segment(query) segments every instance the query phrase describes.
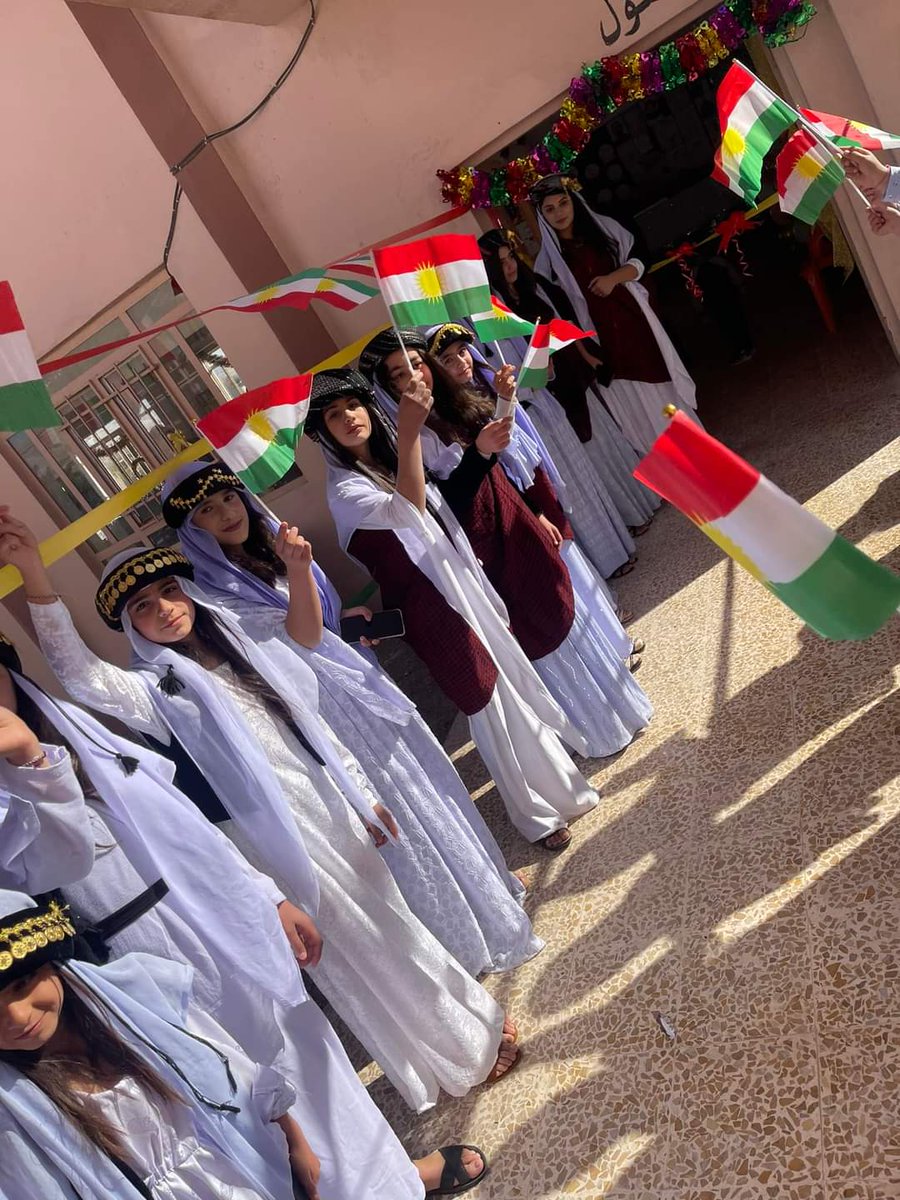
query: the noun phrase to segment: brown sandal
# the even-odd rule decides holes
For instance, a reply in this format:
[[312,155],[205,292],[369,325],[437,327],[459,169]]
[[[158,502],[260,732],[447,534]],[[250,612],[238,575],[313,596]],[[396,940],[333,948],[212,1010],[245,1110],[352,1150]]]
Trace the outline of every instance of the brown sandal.
[[505,1016],[502,1034],[502,1041],[508,1045],[513,1045],[517,1044],[519,1037],[519,1031],[517,1025],[507,1016]]
[[[567,849],[571,844],[572,836],[568,827],[562,827],[540,839],[540,843],[547,850],[552,853],[560,853]],[[563,840],[554,845],[549,844],[550,839],[562,833],[569,835]]]
[[[520,1048],[515,1047],[515,1056],[511,1062],[507,1065],[500,1064],[500,1052],[498,1052],[498,1058],[490,1072],[483,1082],[487,1085],[492,1085],[507,1077],[515,1068],[521,1060],[522,1053]],[[509,1047],[510,1043],[501,1043],[501,1051]]]
[[653,518],[651,517],[642,525],[635,527],[629,527],[629,532],[633,538],[636,538],[644,535],[649,529],[652,523]]
[[630,561],[624,564],[614,572],[612,574],[609,578],[612,579],[617,579],[625,576],[631,573],[634,569],[634,563]]

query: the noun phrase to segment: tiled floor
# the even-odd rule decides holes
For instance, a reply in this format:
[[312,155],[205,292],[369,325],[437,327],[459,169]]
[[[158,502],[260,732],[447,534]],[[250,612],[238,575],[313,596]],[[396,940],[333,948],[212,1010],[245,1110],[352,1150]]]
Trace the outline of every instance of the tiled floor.
[[[535,961],[487,984],[519,1022],[525,1056],[507,1081],[413,1119],[381,1079],[372,1090],[413,1151],[460,1139],[482,1145],[494,1167],[477,1200],[631,1197],[638,1200],[884,1200],[900,1197],[900,703],[895,666],[900,658],[900,620],[859,646],[821,642],[677,513],[666,509],[640,544],[641,562],[620,591],[649,647],[640,678],[657,707],[651,729],[617,760],[587,764],[604,797],[598,809],[576,825],[573,849],[555,859],[512,835],[492,791],[481,802],[515,867],[525,866],[531,882],[530,912],[548,947]],[[843,300],[839,338],[826,340],[805,293],[788,291],[783,319],[762,329],[757,359],[730,373],[717,369],[700,378],[704,419],[716,434],[874,556],[900,569],[900,372],[860,289],[852,281]],[[477,755],[463,752],[458,763],[474,790],[486,783]],[[667,1041],[654,1017],[661,1012],[676,1025],[677,1038]]]

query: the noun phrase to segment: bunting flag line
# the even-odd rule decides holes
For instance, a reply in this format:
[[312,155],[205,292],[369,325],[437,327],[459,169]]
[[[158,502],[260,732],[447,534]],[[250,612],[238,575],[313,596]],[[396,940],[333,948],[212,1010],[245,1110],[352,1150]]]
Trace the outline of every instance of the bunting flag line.
[[9,281],[1,281],[0,286],[0,430],[7,432],[18,432],[30,429],[43,429],[59,425],[61,420],[53,404],[47,387],[42,378],[30,340],[21,317]]
[[276,484],[295,463],[297,445],[302,434],[309,407],[313,375],[307,374],[278,380],[247,392],[219,406],[216,410],[197,421],[197,427],[227,465],[237,474],[248,489],[257,494]]
[[781,209],[810,225],[815,225],[822,211],[846,177],[843,167],[806,129],[800,129],[793,134],[779,154],[776,161],[777,184]]
[[491,291],[484,264],[476,239],[473,235],[447,234],[372,251],[374,262],[383,297],[396,326],[428,326],[467,317],[491,310]]
[[863,640],[875,634],[900,606],[900,577],[862,553],[686,416],[673,410],[672,421],[634,471],[634,476],[687,515],[713,541],[823,637],[834,640]]
[[549,362],[552,354],[576,341],[597,336],[593,331],[584,331],[568,321],[558,318],[553,318],[546,324],[537,323],[518,375],[518,387],[523,388],[540,389],[546,387],[549,377]]
[[799,109],[801,113],[820,136],[840,146],[856,146],[875,151],[882,151],[900,148],[900,136],[842,117],[807,109]]
[[740,62],[734,62],[719,84],[717,102],[722,141],[716,153],[713,178],[752,203],[760,193],[764,158],[778,137],[799,119],[799,115]]
[[491,311],[471,315],[470,319],[477,337],[483,342],[492,342],[515,337],[530,337],[536,326],[514,313],[501,301],[495,296],[491,295]]

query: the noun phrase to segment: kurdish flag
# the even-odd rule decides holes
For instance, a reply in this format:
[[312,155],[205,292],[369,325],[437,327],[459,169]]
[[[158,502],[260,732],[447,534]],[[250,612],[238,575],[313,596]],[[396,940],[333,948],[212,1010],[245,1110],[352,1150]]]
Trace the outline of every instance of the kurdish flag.
[[477,337],[483,342],[494,341],[517,337],[530,337],[536,328],[534,324],[516,315],[496,297],[491,295],[491,306],[490,311],[472,314],[470,319]]
[[15,301],[11,286],[6,280],[0,283],[0,430],[12,432],[53,427],[61,423],[41,374],[36,358]]
[[373,258],[383,297],[397,326],[430,326],[491,311],[491,293],[486,271],[476,239],[472,235],[446,234],[373,251]]
[[825,206],[845,178],[845,171],[833,154],[821,146],[814,136],[805,129],[800,129],[791,136],[776,160],[777,184],[781,210],[811,225],[815,224]]
[[326,268],[311,268],[279,281],[255,292],[233,300],[219,307],[224,309],[259,312],[278,307],[290,307],[306,309],[314,298],[346,310],[353,309],[378,294],[378,288],[359,279],[342,279],[336,274],[339,270],[356,272],[358,268],[345,263]]
[[549,377],[549,365],[550,355],[578,340],[596,336],[593,331],[585,332],[570,322],[554,317],[546,325],[538,322],[523,360],[518,377],[518,387],[539,389],[546,387]]
[[859,146],[874,151],[900,148],[900,136],[842,117],[806,109],[800,109],[801,113],[822,137],[841,146]]
[[197,422],[197,427],[215,449],[221,458],[253,493],[259,493],[278,482],[294,464],[296,448],[302,434],[310,400],[312,375],[307,374],[279,380],[252,390],[220,406]]
[[754,202],[761,188],[761,177],[764,158],[774,143],[798,118],[798,113],[767,87],[750,70],[734,61],[718,87],[717,100],[722,142],[716,154],[713,177],[740,195],[748,202]]
[[682,413],[676,412],[669,426],[634,470],[634,476],[681,510],[715,542],[822,636],[836,640],[862,640],[876,633],[900,605],[900,578],[858,550]]

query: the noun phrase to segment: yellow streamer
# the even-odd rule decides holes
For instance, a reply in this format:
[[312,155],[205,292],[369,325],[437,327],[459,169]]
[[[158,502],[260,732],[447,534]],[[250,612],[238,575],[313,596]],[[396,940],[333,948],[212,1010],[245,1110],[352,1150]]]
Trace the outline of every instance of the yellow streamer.
[[[127,487],[66,527],[56,532],[39,545],[44,565],[50,566],[73,551],[113,521],[121,517],[142,500],[180,466],[202,457],[212,448],[204,438],[161,466]],[[388,326],[385,324],[373,330],[312,368],[311,373],[344,366],[356,358],[369,340]],[[18,568],[8,565],[0,569],[0,600],[23,585]]]

